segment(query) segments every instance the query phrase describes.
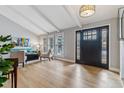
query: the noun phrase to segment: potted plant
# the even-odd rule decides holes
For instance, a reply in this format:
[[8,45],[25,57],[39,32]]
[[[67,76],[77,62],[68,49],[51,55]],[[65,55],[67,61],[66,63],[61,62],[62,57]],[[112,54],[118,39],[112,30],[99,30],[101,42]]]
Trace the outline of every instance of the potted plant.
[[7,75],[13,68],[13,64],[15,63],[9,60],[5,60],[3,56],[3,54],[5,54],[9,52],[12,47],[13,49],[13,45],[11,43],[11,35],[6,36],[2,36],[1,34],[0,39],[0,87],[2,87],[4,83],[7,79]]

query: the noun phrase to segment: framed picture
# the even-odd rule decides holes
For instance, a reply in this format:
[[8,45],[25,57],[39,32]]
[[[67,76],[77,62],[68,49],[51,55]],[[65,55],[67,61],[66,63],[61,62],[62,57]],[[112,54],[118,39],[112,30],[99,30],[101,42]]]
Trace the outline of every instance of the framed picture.
[[29,38],[21,37],[22,38],[13,37],[12,39],[12,43],[16,45],[14,46],[18,46],[27,47],[30,45],[30,39]]

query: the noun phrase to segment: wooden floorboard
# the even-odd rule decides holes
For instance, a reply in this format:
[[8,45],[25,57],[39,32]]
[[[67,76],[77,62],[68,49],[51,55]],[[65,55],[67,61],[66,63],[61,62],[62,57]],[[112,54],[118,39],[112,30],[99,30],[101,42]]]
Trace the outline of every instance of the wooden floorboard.
[[[24,68],[19,68],[18,71],[18,88],[121,88],[122,86],[121,79],[120,81],[119,74],[103,69],[91,66],[89,66],[78,64],[74,64],[61,61],[55,60],[50,62],[49,61],[45,61],[31,64],[26,65]],[[4,88],[9,88],[10,86],[10,80],[8,80],[5,84]]]

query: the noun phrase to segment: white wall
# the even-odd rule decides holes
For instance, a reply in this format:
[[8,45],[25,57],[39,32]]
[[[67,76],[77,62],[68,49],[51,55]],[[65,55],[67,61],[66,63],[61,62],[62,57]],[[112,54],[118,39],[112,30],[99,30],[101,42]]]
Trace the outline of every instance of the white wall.
[[75,31],[76,31],[80,28],[76,27],[72,27],[74,28],[71,28],[63,30],[64,34],[64,59],[74,62],[75,62]]
[[30,38],[31,42],[31,43],[36,44],[34,43],[38,43],[38,36],[26,29],[15,23],[11,21],[7,18],[1,15],[0,16],[0,35],[10,35],[10,34],[14,37],[25,37]]
[[124,78],[124,41],[122,39],[120,42],[120,77],[123,78]]

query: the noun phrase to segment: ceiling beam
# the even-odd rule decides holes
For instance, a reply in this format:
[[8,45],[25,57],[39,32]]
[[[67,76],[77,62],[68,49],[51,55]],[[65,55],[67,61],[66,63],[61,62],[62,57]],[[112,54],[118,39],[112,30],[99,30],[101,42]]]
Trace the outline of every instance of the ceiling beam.
[[30,22],[32,24],[39,29],[47,33],[49,33],[49,32],[42,28],[31,20],[27,17],[23,15],[23,14],[12,7],[7,6],[10,8],[16,13],[20,15],[26,20]]
[[74,21],[77,25],[78,26],[81,28],[82,26],[79,20],[72,7],[71,6],[67,6],[63,5],[63,7],[68,14],[72,19],[73,21],[74,19]]
[[42,17],[51,25],[59,32],[60,32],[60,29],[47,17],[39,10],[40,9],[35,6],[29,6],[33,8],[31,9],[33,9]]

